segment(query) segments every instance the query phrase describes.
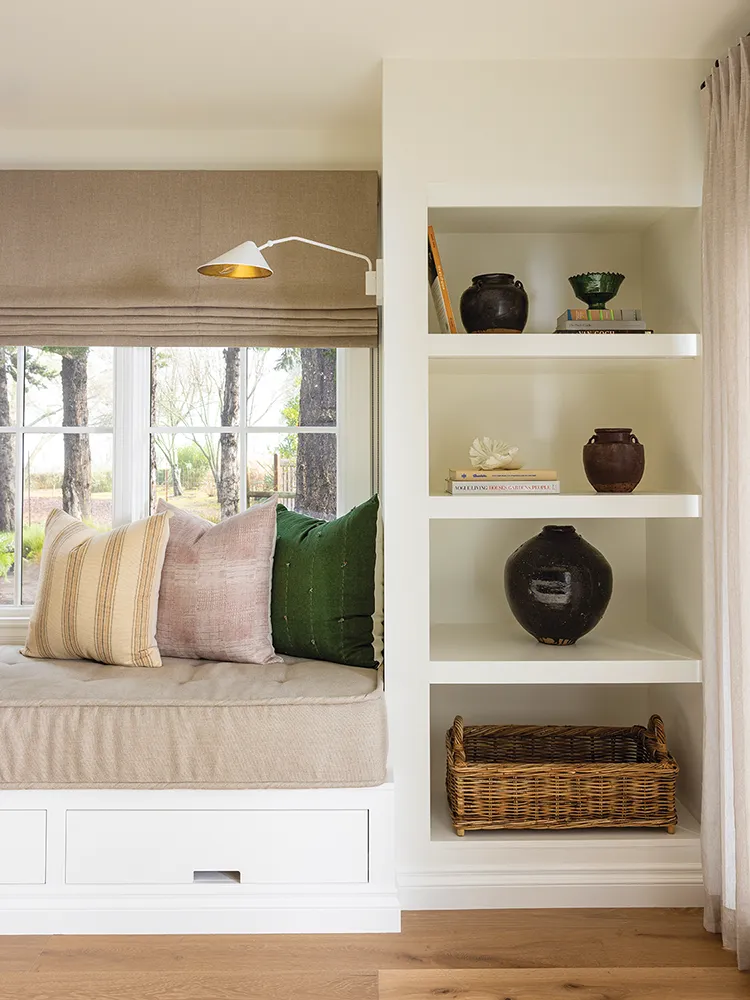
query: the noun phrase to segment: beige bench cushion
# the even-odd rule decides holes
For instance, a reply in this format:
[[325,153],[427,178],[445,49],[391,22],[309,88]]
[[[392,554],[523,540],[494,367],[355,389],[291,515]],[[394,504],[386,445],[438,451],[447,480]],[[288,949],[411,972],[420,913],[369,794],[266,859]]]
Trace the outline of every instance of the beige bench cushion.
[[113,667],[80,660],[35,660],[21,655],[17,647],[0,647],[0,788],[264,788],[349,787],[377,785],[385,780],[387,745],[385,710],[381,683],[377,671],[285,657],[284,662],[264,665],[167,658],[161,668]]

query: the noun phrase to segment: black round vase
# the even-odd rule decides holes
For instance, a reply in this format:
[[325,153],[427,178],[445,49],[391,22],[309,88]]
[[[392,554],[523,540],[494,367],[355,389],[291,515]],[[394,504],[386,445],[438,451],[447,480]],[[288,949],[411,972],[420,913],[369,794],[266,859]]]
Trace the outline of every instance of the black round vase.
[[494,273],[479,275],[472,278],[472,284],[462,295],[460,302],[460,313],[465,330],[469,333],[519,333],[523,331],[528,318],[528,296],[520,280],[515,279],[512,274]]
[[511,610],[521,626],[541,643],[556,645],[571,645],[595,627],[601,619],[610,601],[613,582],[611,566],[601,552],[584,540],[572,526],[548,525],[536,536],[528,540],[511,554],[505,565],[505,592]]

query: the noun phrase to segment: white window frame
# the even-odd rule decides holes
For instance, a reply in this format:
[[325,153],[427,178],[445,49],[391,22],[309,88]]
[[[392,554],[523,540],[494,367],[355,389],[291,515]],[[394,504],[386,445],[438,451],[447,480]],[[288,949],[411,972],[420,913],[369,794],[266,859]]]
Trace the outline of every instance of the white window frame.
[[[114,428],[87,428],[88,433],[112,433],[113,439],[113,525],[119,525],[148,515],[150,436],[149,407],[150,347],[121,347],[113,351]],[[337,421],[335,426],[323,428],[298,428],[297,433],[323,432],[337,434],[337,509],[340,514],[370,497],[374,489],[373,464],[374,431],[372,395],[373,374],[377,364],[376,351],[365,348],[339,348],[337,355]],[[0,643],[24,642],[32,605],[0,606]],[[16,387],[16,497],[17,523],[22,512],[23,476],[22,447],[24,404],[22,387]],[[238,445],[240,468],[245,468],[247,455],[247,435],[253,433],[289,432],[289,428],[260,426],[239,433]],[[247,376],[247,354],[242,352],[239,428],[245,424]],[[62,433],[56,428],[35,428],[24,433]],[[221,432],[224,428],[195,427],[195,431],[201,433]],[[190,432],[191,428],[172,427],[159,430],[179,433]],[[23,371],[23,348],[18,348],[18,370]],[[241,491],[241,508],[247,501]]]

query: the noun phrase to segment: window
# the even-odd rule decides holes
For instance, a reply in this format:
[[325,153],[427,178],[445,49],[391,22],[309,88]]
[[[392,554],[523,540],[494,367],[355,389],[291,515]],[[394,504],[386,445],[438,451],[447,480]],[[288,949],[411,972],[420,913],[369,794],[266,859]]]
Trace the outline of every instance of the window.
[[0,348],[0,611],[34,604],[45,517],[57,505],[101,529],[146,515],[161,498],[217,522],[277,493],[286,506],[327,520],[365,498],[371,493],[371,433],[370,378],[371,350],[310,348],[299,349],[184,347],[134,348],[71,347],[67,348]]

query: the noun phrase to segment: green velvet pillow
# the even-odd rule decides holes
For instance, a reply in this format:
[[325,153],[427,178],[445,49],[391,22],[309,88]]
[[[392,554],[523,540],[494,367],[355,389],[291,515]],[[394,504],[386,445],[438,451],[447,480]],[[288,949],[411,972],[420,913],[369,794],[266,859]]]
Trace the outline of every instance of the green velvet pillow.
[[277,652],[299,657],[325,660],[358,667],[374,668],[379,666],[374,644],[374,617],[376,613],[376,587],[375,580],[379,501],[375,496],[336,520],[324,521],[291,511],[280,504],[277,509],[277,540],[274,561],[271,607],[273,643]]

